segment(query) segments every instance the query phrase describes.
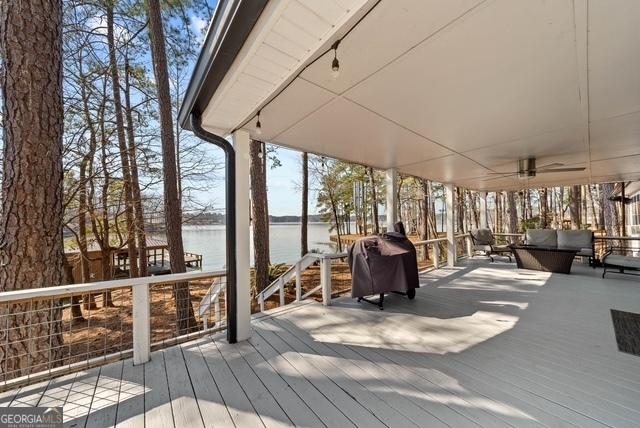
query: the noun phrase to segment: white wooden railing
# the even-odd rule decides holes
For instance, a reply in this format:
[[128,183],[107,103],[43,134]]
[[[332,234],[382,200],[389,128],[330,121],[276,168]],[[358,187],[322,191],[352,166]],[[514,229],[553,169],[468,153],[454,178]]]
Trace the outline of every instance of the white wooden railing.
[[[300,301],[305,299],[316,292],[320,289],[322,290],[322,299],[325,306],[329,305],[331,300],[331,268],[333,260],[347,258],[347,253],[341,253],[326,254],[318,253],[308,253],[298,260],[286,271],[263,290],[257,294],[256,299],[260,306],[260,310],[264,312],[265,304],[265,300],[277,292],[279,295],[280,306],[285,306],[285,285],[295,278],[296,296],[296,301]],[[320,285],[302,295],[301,273],[317,262],[320,264]]]
[[213,303],[214,306],[214,316],[215,322],[214,327],[222,327],[222,322],[220,302],[220,298],[225,288],[225,284],[222,280],[222,277],[217,277],[213,280],[209,289],[201,301],[198,310],[199,316],[203,319],[204,329],[208,329],[208,318],[206,315]]
[[[279,306],[285,306],[285,285],[295,278],[296,296],[295,302],[303,300],[321,289],[323,305],[329,305],[331,300],[331,268],[333,260],[346,258],[347,253],[343,253],[327,254],[309,253],[298,260],[286,271],[261,292],[256,295],[256,299],[260,306],[260,310],[264,312],[265,306],[265,301],[273,295],[279,293]],[[301,273],[317,262],[320,264],[320,285],[302,295]],[[440,267],[441,252],[439,243],[447,242],[447,237],[431,239],[413,242],[414,246],[423,246],[427,247],[432,246],[434,252],[433,257],[435,270]],[[473,249],[469,233],[461,234],[455,236],[456,240],[467,239],[467,255],[471,257]]]
[[435,238],[433,239],[424,240],[413,242],[414,246],[423,246],[428,249],[429,246],[432,246],[433,250],[433,256],[434,268],[437,269],[440,267],[440,260],[441,256],[440,243],[443,242],[447,242],[447,238]]
[[[104,362],[114,358],[122,358],[132,355],[134,364],[140,364],[149,361],[152,347],[165,346],[183,341],[220,328],[222,325],[218,301],[225,282],[226,270],[182,273],[158,276],[107,281],[0,292],[0,304],[4,308],[3,317],[19,316],[33,311],[34,303],[61,301],[77,296],[100,295],[106,292],[127,289],[131,290],[130,308],[132,313],[132,349],[122,349],[112,354],[91,358],[75,363],[65,364],[57,369],[48,369],[41,373],[36,372],[14,379],[6,377],[0,382],[3,389],[11,385],[32,382],[40,378],[45,378]],[[206,310],[200,309],[199,313],[204,325],[204,329],[196,325],[189,333],[182,336],[176,335],[155,344],[151,344],[152,328],[152,312],[150,304],[150,287],[183,283],[214,278],[214,283],[207,294],[209,303],[216,305],[215,324],[213,328],[208,329]],[[88,326],[101,327],[99,323],[92,324],[89,318]],[[167,287],[159,287],[158,292],[165,289]]]

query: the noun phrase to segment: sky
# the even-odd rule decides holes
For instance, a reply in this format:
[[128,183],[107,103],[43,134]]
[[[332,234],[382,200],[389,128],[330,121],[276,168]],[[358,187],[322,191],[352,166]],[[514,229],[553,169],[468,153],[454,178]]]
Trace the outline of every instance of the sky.
[[[269,208],[269,214],[274,216],[295,215],[301,215],[301,153],[290,149],[278,148],[276,154],[282,165],[274,169],[269,169],[267,173],[267,189]],[[215,210],[224,208],[224,181],[221,179],[216,181],[215,186],[211,189],[197,196],[205,202],[212,203]],[[195,34],[203,34],[209,23],[197,16],[191,16],[191,24]],[[316,199],[316,193],[310,190],[309,199],[309,214],[317,214]],[[222,151],[212,146],[211,149],[222,162]],[[216,2],[211,2],[214,7]],[[200,39],[201,44],[204,37]]]
[[[278,147],[275,156],[281,161],[281,166],[273,169],[269,168],[267,172],[267,192],[269,207],[269,214],[274,216],[295,215],[301,215],[301,152]],[[197,196],[204,202],[211,202],[216,210],[224,208],[224,181],[222,176],[209,191],[202,192]],[[317,195],[315,191],[310,190],[309,197],[309,215],[317,214],[316,199]],[[222,160],[222,151],[212,145],[211,150]]]

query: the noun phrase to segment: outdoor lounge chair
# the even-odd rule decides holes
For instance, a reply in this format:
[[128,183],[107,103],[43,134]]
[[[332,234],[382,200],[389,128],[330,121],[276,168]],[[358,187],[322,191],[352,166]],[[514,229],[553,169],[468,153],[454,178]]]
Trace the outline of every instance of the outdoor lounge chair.
[[626,247],[613,247],[605,251],[600,258],[604,268],[602,276],[604,278],[607,271],[616,271],[619,273],[634,275],[640,275],[640,273],[632,273],[635,272],[640,272],[640,257],[633,256],[633,249]]
[[494,260],[493,255],[498,254],[506,255],[511,263],[511,249],[505,245],[495,245],[495,238],[491,230],[486,228],[481,228],[477,229],[474,229],[469,232],[473,243],[473,252],[481,252],[490,258],[493,263]]

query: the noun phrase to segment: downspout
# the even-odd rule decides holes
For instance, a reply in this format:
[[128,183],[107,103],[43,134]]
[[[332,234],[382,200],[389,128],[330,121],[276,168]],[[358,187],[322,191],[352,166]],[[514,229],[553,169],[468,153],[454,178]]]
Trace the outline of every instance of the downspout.
[[191,111],[190,118],[191,129],[196,136],[201,139],[215,145],[223,150],[225,154],[225,172],[226,176],[225,185],[226,260],[227,278],[227,299],[226,304],[227,326],[227,339],[229,343],[237,343],[237,278],[236,255],[236,220],[235,216],[236,198],[235,163],[235,151],[232,144],[222,137],[209,132],[203,129],[201,125],[201,116]]

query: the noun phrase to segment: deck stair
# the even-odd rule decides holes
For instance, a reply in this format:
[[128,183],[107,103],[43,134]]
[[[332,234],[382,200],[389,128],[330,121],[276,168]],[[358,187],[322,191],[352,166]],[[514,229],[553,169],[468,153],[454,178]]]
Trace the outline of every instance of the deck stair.
[[[292,266],[256,296],[260,306],[261,311],[265,310],[264,301],[277,292],[279,293],[279,302],[281,307],[285,305],[285,285],[289,282],[295,279],[296,289],[296,297],[295,301],[298,302],[305,299],[322,288],[323,294],[323,302],[325,305],[329,303],[331,292],[331,264],[332,260],[345,258],[348,253],[341,253],[330,254],[318,253],[308,253],[292,264]],[[320,263],[321,269],[321,284],[302,295],[301,278],[301,273],[316,263]]]

